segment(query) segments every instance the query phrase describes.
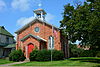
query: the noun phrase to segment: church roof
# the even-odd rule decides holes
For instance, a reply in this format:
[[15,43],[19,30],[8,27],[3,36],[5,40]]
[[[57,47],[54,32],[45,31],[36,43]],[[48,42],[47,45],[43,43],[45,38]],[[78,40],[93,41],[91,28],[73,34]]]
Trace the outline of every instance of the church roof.
[[41,19],[35,18],[36,19],[32,19],[34,20],[25,25],[14,33],[18,33],[17,34],[28,27],[32,24],[36,22],[37,21],[44,23],[50,26],[52,26],[58,30],[59,30],[59,28],[46,22],[47,21],[42,21]]
[[21,41],[25,41],[25,39],[29,38],[27,37],[32,37],[37,38],[35,39],[42,41],[40,40],[45,41],[46,41],[46,40],[38,36],[32,35],[33,34],[28,34],[28,35],[22,38]]
[[7,31],[4,27],[5,26],[0,26],[0,34],[1,34],[13,37],[13,35]]

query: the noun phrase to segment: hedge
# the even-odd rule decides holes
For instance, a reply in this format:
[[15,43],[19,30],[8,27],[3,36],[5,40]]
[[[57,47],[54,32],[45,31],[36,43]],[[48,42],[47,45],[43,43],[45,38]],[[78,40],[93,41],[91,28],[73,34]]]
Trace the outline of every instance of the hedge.
[[[45,50],[35,50],[30,53],[30,61],[50,61],[51,59],[51,50],[47,50],[43,49]],[[63,52],[61,51],[56,50],[52,50],[52,59],[55,60],[63,60],[64,56]]]
[[97,51],[91,50],[84,50],[80,55],[80,57],[95,57],[97,53]]

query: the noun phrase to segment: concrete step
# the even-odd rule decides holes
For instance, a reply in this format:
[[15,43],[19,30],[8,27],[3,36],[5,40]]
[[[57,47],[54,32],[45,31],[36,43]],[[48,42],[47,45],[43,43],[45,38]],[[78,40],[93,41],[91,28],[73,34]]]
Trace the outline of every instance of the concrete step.
[[27,58],[23,61],[26,62],[30,62],[30,60],[31,59]]

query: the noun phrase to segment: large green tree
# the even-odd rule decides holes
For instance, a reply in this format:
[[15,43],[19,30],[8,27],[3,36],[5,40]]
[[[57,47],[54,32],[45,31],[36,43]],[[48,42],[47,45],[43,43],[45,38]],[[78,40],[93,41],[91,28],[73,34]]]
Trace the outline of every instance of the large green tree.
[[63,35],[65,35],[67,38],[69,35],[69,38],[71,42],[75,42],[77,40],[81,41],[82,45],[90,45],[92,48],[93,50],[93,48],[98,49],[100,48],[100,0],[88,0],[82,5],[77,5],[77,7],[72,6],[69,4],[68,4],[64,6],[63,19],[60,23],[61,23],[61,27],[63,30],[62,29]]

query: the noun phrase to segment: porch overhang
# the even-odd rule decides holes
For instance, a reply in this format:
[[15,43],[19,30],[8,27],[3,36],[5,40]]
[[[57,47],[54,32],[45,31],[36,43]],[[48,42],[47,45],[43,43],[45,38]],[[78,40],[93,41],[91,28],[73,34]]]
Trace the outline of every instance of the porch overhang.
[[4,47],[5,48],[15,48],[16,46],[16,44],[10,44]]
[[46,42],[48,41],[38,36],[36,36],[32,34],[28,34],[28,35],[22,38],[21,41],[25,41],[25,39],[29,38],[27,37],[32,37],[40,41],[45,41]]
[[9,44],[1,43],[0,42],[0,46],[3,47],[7,46]]

